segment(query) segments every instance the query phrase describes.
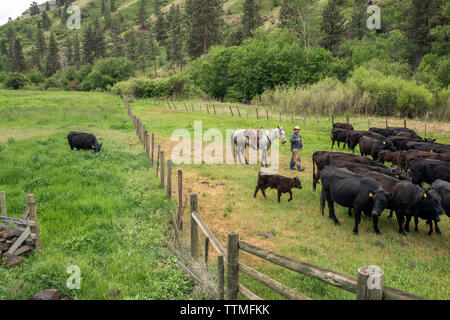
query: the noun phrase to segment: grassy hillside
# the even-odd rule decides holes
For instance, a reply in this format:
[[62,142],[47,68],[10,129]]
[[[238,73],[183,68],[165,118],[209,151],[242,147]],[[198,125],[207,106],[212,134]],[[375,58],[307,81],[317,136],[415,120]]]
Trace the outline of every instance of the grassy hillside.
[[[149,171],[149,162],[138,142],[120,99],[106,94],[64,93],[54,92],[0,91],[0,190],[6,191],[8,214],[13,217],[20,217],[23,212],[27,194],[34,193],[36,201],[43,245],[43,250],[25,259],[21,265],[13,269],[0,268],[0,299],[29,299],[40,289],[57,288],[60,295],[78,299],[180,299],[189,297],[193,285],[174,264],[168,252],[159,240],[166,232],[169,221],[169,212],[175,205],[165,199],[164,191],[159,187],[153,170]],[[71,151],[66,136],[70,130],[93,132],[103,144],[101,152],[97,154],[89,151]],[[71,264],[81,267],[81,290],[69,290],[66,286],[67,275],[66,270]],[[13,293],[13,287],[22,282],[24,286],[17,294]]]

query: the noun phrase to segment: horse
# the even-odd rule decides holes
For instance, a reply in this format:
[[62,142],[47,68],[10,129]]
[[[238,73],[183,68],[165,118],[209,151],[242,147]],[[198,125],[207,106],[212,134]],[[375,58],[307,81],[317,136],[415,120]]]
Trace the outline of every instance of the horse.
[[261,159],[260,161],[262,166],[268,166],[267,153],[271,145],[275,139],[281,139],[282,143],[286,143],[286,138],[284,128],[280,126],[272,129],[267,129],[260,128],[256,130],[252,128],[248,129],[239,129],[233,132],[230,137],[230,140],[232,148],[233,157],[235,157],[235,148],[237,145],[237,152],[239,163],[242,164],[241,155],[242,154],[246,164],[249,163],[245,156],[245,150],[247,146],[248,146],[257,151],[260,150],[262,151]]

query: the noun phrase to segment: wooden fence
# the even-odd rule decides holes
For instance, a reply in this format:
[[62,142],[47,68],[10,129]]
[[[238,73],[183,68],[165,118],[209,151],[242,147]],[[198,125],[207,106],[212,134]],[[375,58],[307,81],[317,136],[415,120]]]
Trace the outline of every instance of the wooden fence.
[[[238,292],[250,300],[263,300],[239,282],[239,272],[243,273],[273,290],[286,298],[296,300],[311,300],[311,298],[273,279],[253,268],[239,261],[239,252],[243,251],[261,258],[277,265],[355,294],[356,299],[367,300],[421,300],[425,299],[384,285],[384,273],[378,266],[365,266],[356,270],[357,277],[330,270],[281,255],[239,240],[239,234],[235,232],[228,232],[227,251],[222,245],[201,218],[199,214],[197,193],[190,193],[190,241],[187,251],[181,239],[182,221],[182,194],[183,186],[182,171],[178,170],[178,218],[170,211],[171,224],[174,231],[170,242],[161,237],[162,242],[180,259],[175,261],[179,267],[207,291],[211,297],[221,300],[225,299],[234,300],[238,298]],[[154,139],[153,133],[150,146],[148,132],[139,119],[133,114],[125,96],[122,96],[130,117],[136,129],[137,134],[151,160],[151,164],[153,167]],[[156,163],[156,177],[161,176],[161,186],[166,188],[168,198],[171,198],[171,161],[167,159],[167,184],[165,177],[165,157],[158,144]],[[211,246],[217,253],[217,269],[214,278],[211,274],[209,254]],[[204,256],[200,256],[199,229],[205,237],[203,248]],[[167,101],[169,108],[177,110],[176,105]],[[211,110],[207,103],[206,107],[208,114]],[[217,113],[214,104],[211,111]],[[185,111],[189,111],[188,106],[184,104]],[[193,103],[190,109],[195,111]],[[241,115],[239,108],[237,112],[240,117]],[[230,113],[234,114],[230,106]],[[334,115],[331,120],[334,124]],[[265,116],[269,118],[268,111]],[[258,108],[256,112],[258,118]]]
[[0,194],[1,211],[0,222],[0,254],[4,256],[11,255],[19,255],[29,251],[42,249],[42,245],[34,195],[30,193],[27,197],[27,206],[21,218],[16,218],[8,217],[6,201],[6,195],[5,191],[1,191]]

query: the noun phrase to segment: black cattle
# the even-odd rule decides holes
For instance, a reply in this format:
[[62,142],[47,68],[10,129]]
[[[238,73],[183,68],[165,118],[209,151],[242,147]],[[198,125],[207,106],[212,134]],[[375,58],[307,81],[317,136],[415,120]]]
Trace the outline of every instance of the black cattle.
[[345,168],[353,172],[354,172],[358,169],[366,169],[371,171],[376,172],[401,180],[409,180],[407,173],[401,172],[394,168],[388,168],[390,167],[383,168],[367,165],[359,163],[354,163],[342,161],[340,161],[331,160],[330,165],[341,168]]
[[342,142],[344,143],[343,148],[345,148],[347,142],[347,138],[349,130],[336,128],[333,128],[331,131],[331,136],[332,144],[331,148],[333,148],[336,141],[337,141],[338,148],[340,148],[340,143]]
[[369,153],[376,162],[378,159],[378,153],[383,150],[396,151],[396,148],[391,144],[393,143],[388,143],[384,140],[380,140],[366,136],[362,136],[359,142],[361,155],[369,155]]
[[398,152],[393,152],[389,150],[383,150],[378,153],[378,157],[377,161],[382,164],[383,164],[386,162],[391,162],[393,166],[394,165],[397,165],[398,161]]
[[395,131],[395,133],[402,132],[408,132],[414,134],[416,134],[414,130],[408,128],[402,127],[387,127],[387,129]]
[[441,199],[441,204],[443,208],[445,211],[446,215],[450,217],[450,183],[446,181],[439,179],[434,181],[431,185],[432,189],[434,190],[440,195]]
[[[355,163],[359,163],[363,164],[387,169],[387,167],[367,157],[351,154],[339,152],[325,151],[315,151],[312,157],[313,165],[313,187],[315,191],[318,180],[318,177],[321,169],[327,165],[331,165],[330,161],[341,161]],[[317,173],[316,170],[316,165],[317,167]]]
[[373,127],[369,129],[369,131],[377,133],[382,135],[386,137],[390,136],[391,135],[395,135],[396,131],[392,129],[384,128],[379,128]]
[[292,194],[292,188],[303,189],[300,181],[297,177],[291,178],[286,177],[275,174],[265,174],[260,172],[258,175],[258,180],[254,195],[255,199],[258,191],[260,190],[264,197],[267,198],[265,192],[267,188],[278,189],[278,202],[280,202],[281,194],[284,193],[289,193],[290,197],[287,201],[291,201],[293,199]]
[[333,128],[336,128],[348,130],[354,130],[354,128],[351,124],[341,123],[333,123]]
[[441,144],[439,143],[419,142],[413,141],[409,141],[407,144],[407,150],[411,149],[429,152],[443,153],[448,154],[450,153],[450,145]]
[[408,139],[411,141],[424,142],[424,139],[415,133],[410,132],[400,131],[401,132],[397,132],[395,136],[399,137],[403,137]]
[[392,195],[385,192],[379,183],[371,178],[357,175],[345,169],[327,166],[320,172],[320,178],[322,185],[322,191],[320,203],[322,212],[326,200],[328,204],[329,212],[329,218],[333,220],[335,224],[340,224],[335,215],[334,206],[334,201],[342,206],[354,210],[355,216],[354,234],[358,234],[358,228],[361,218],[361,211],[367,215],[372,216],[373,220],[375,233],[380,234],[378,227],[378,218],[386,207],[388,200]]
[[450,163],[442,161],[436,160],[432,160],[417,158],[413,158],[407,163],[410,169],[409,173],[414,184],[420,185],[424,182],[431,184],[438,179],[444,180],[450,182]]
[[398,165],[399,168],[405,170],[409,168],[408,165],[410,160],[414,158],[420,158],[425,159],[438,160],[446,162],[450,162],[450,155],[447,156],[447,155],[439,153],[422,151],[413,149],[413,150],[404,151],[400,151],[399,150],[397,159]]
[[[395,202],[396,210],[395,208],[399,229],[399,233],[406,235],[405,230],[409,232],[409,222],[412,217],[419,217],[424,218],[431,223],[432,219],[436,222],[440,221],[439,216],[444,210],[440,202],[440,198],[436,191],[432,190],[425,190],[418,186],[406,181],[401,181],[395,185],[393,192],[393,197]],[[405,226],[403,230],[403,224],[405,215],[407,219]],[[431,234],[432,230],[430,230],[429,234]]]
[[87,133],[77,132],[70,132],[67,137],[70,147],[73,150],[75,147],[78,151],[80,149],[89,150],[93,150],[97,153],[101,150],[102,144],[100,144],[95,136],[95,135]]
[[347,139],[347,145],[349,149],[353,152],[362,137],[366,136],[372,138],[382,141],[384,141],[390,148],[394,148],[393,144],[389,139],[382,135],[375,132],[369,131],[349,131],[349,133]]
[[407,150],[409,149],[407,145],[410,141],[408,138],[396,136],[389,136],[388,138],[393,144],[396,148],[398,150]]

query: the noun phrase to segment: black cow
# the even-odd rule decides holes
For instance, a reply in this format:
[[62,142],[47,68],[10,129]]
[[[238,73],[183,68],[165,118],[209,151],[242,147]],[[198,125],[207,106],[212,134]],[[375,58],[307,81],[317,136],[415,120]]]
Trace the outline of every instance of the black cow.
[[396,148],[391,144],[393,143],[388,143],[384,140],[380,140],[366,136],[362,136],[364,137],[361,137],[359,142],[361,155],[369,155],[369,153],[376,162],[378,159],[378,154],[380,151],[385,150],[396,151]]
[[450,153],[450,145],[441,144],[439,143],[419,142],[413,141],[409,141],[407,144],[407,150],[411,149],[429,152],[443,153],[448,154]]
[[322,191],[320,203],[322,212],[326,200],[328,204],[329,212],[329,218],[333,220],[335,224],[340,224],[335,215],[334,206],[335,202],[347,208],[354,210],[355,216],[354,234],[358,234],[358,226],[360,222],[362,212],[369,216],[371,215],[373,219],[375,233],[380,234],[378,226],[378,218],[386,207],[389,199],[392,195],[385,192],[379,183],[372,178],[359,176],[353,173],[348,170],[331,166],[326,166],[320,173],[320,177],[322,184]]
[[77,132],[69,132],[68,136],[67,136],[70,147],[72,150],[75,148],[78,150],[82,149],[87,150],[93,150],[97,153],[101,150],[102,144],[100,144],[95,136],[95,135],[87,133]]
[[[379,168],[387,169],[387,167],[367,157],[351,154],[339,152],[325,151],[315,151],[312,157],[313,165],[313,189],[316,190],[316,185],[318,181],[318,177],[321,169],[327,165],[331,165],[330,161],[344,161],[354,163],[359,163],[376,167],[381,167]],[[317,167],[317,173],[316,170],[316,165]]]
[[397,165],[398,161],[398,152],[394,152],[387,150],[383,150],[378,153],[378,162],[382,164],[383,164],[386,162],[391,162],[393,166],[394,165]]
[[393,130],[396,132],[394,133],[401,132],[408,132],[414,134],[416,134],[414,130],[408,128],[402,127],[387,127],[387,129]]
[[[395,200],[396,210],[395,208],[399,229],[399,233],[406,235],[405,230],[409,232],[409,222],[414,215],[415,218],[419,217],[423,218],[430,222],[430,228],[432,219],[436,222],[440,221],[439,216],[444,210],[440,202],[440,198],[436,191],[432,190],[425,190],[418,186],[406,181],[401,181],[395,185],[393,192],[393,197]],[[407,220],[405,225],[405,229],[403,229],[403,222],[406,215]],[[432,230],[428,233],[431,234]]]
[[340,148],[340,143],[342,142],[344,143],[343,148],[345,148],[347,142],[347,138],[349,130],[336,128],[333,128],[331,131],[331,136],[332,144],[331,148],[333,148],[336,141],[337,141],[338,148]]
[[349,133],[347,139],[347,144],[350,151],[354,152],[354,150],[358,144],[361,138],[365,136],[373,138],[378,140],[383,141],[391,148],[395,147],[394,146],[392,142],[389,139],[382,135],[375,132],[369,131],[349,131]]
[[391,135],[395,135],[396,131],[392,129],[384,128],[379,128],[373,127],[369,129],[369,131],[377,133],[382,135],[386,137],[390,136]]
[[348,130],[354,130],[354,128],[351,124],[341,123],[333,123],[333,128],[336,128]]
[[443,208],[445,211],[446,215],[450,217],[450,183],[446,181],[439,179],[437,180],[436,180],[431,184],[431,188],[437,192],[440,195],[441,199],[441,204]]
[[264,197],[267,198],[265,192],[267,188],[278,189],[278,202],[280,202],[281,194],[284,193],[289,193],[290,197],[288,200],[289,201],[293,200],[291,188],[295,188],[302,189],[301,181],[296,177],[290,178],[275,174],[265,174],[260,172],[258,175],[258,180],[254,195],[255,199],[258,191],[260,190]]
[[429,152],[417,150],[412,149],[414,150],[403,151],[399,151],[398,154],[397,160],[398,164],[398,167],[405,170],[408,169],[409,160],[413,158],[420,158],[425,159],[438,160],[446,162],[450,162],[450,154],[448,157],[447,155],[433,152]]
[[438,179],[444,180],[450,182],[450,163],[442,161],[417,158],[413,158],[408,161],[408,166],[410,169],[409,173],[414,184],[420,185],[424,182],[431,184]]

